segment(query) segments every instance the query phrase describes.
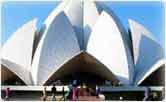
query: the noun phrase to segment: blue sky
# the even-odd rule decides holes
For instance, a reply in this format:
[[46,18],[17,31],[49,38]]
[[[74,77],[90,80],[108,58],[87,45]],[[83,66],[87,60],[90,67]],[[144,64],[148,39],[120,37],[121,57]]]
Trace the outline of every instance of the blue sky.
[[[159,42],[161,44],[165,43],[164,42],[164,36],[163,38],[164,32],[164,26],[163,28],[164,22],[164,6],[160,3],[162,2],[117,2],[113,1],[115,2],[107,2],[107,4],[115,13],[120,19],[122,23],[126,29],[126,31],[129,27],[128,23],[128,19],[132,19],[138,22],[143,25],[150,31],[151,31],[156,38]],[[2,5],[2,35],[1,40],[2,44],[20,27],[25,23],[34,18],[38,18],[37,27],[40,28],[43,22],[52,10],[57,6],[59,2],[56,1],[52,2],[39,2],[35,1],[37,2],[7,2]]]

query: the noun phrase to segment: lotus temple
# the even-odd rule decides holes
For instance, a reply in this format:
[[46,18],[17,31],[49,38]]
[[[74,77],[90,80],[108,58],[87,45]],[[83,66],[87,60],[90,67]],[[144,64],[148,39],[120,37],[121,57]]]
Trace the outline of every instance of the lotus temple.
[[65,0],[58,5],[48,16],[43,23],[43,25],[40,30],[37,30],[37,18],[30,20],[19,28],[15,32],[6,42],[2,47],[1,70],[1,85],[15,85],[17,82],[22,85],[31,86],[37,86],[50,85],[57,80],[61,80],[62,83],[66,85],[74,80],[79,80],[86,83],[104,85],[106,80],[112,83],[124,86],[164,86],[165,84],[164,78],[165,72],[164,67],[165,69],[164,49],[149,30],[138,22],[129,18],[128,22],[129,26],[129,30],[127,32],[120,20],[112,10],[101,2],[92,2],[88,1],[82,2],[78,0]]

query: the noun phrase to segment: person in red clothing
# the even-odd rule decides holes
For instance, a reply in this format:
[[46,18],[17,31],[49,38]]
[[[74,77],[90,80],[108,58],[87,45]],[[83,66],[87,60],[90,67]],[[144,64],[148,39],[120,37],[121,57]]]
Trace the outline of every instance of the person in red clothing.
[[72,101],[76,101],[78,97],[78,88],[77,87],[73,87],[72,96]]
[[5,91],[5,96],[6,94],[5,99],[8,100],[9,100],[10,90],[9,86]]

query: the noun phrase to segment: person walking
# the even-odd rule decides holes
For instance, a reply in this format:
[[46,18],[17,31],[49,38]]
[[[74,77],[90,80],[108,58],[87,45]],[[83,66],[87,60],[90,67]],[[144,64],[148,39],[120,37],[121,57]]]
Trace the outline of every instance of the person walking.
[[43,93],[43,101],[46,101],[47,99],[47,97],[46,86],[44,86]]
[[77,87],[78,83],[77,80],[73,80],[73,84],[72,87],[73,85],[72,92],[72,101],[76,101],[78,97],[78,91]]
[[77,87],[74,87],[72,93],[72,101],[76,101],[78,97],[78,94],[77,96],[78,92],[76,91],[78,91]]
[[151,98],[150,95],[150,91],[151,91],[149,87],[148,87],[145,89],[143,101],[147,101]]
[[5,91],[5,100],[8,101],[9,101],[10,90],[9,86]]
[[96,93],[97,99],[99,97],[100,93],[100,89],[97,85],[96,88]]
[[72,100],[72,93],[73,87],[71,83],[69,83],[68,87],[69,91],[67,92],[66,97],[67,99]]
[[63,99],[64,102],[65,100],[66,97],[65,96],[65,90],[63,85],[62,89]]
[[56,96],[55,98],[56,94],[56,88],[54,83],[53,86],[51,89],[52,97],[52,101],[56,101]]

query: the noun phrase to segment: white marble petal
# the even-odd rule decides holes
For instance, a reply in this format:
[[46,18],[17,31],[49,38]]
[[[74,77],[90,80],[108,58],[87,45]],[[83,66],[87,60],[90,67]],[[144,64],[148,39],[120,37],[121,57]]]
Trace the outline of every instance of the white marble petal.
[[64,12],[60,12],[54,19],[42,37],[37,48],[34,58],[32,67],[33,67],[32,73],[34,81],[36,85],[43,85],[48,79],[61,65],[67,61],[73,56],[80,51],[79,45],[77,40],[76,35],[72,27],[72,25],[67,17]]
[[34,38],[35,34],[36,26],[36,19],[32,20],[25,24],[14,33],[7,41],[3,46],[2,51],[2,64],[8,68],[22,79],[26,84],[31,85],[32,83],[30,78],[31,78],[30,72],[31,68],[31,64],[32,52]]
[[18,64],[20,66],[29,70],[31,68],[31,64],[32,52],[34,37],[35,35],[36,25],[36,19],[33,20],[28,22],[21,27],[13,34],[12,35],[6,42],[3,46],[2,51],[2,58],[6,60],[9,60],[10,62]]
[[125,48],[125,44],[123,41],[121,33],[114,20],[110,15],[103,11],[98,19],[96,24],[95,24],[88,42],[87,51],[89,53],[95,57],[106,66],[107,66],[112,73],[124,84],[130,84],[132,81],[133,68],[129,66],[129,64],[127,63],[133,63],[128,61],[127,54]]
[[134,55],[135,71],[135,83],[136,85],[140,83],[140,80],[142,80],[142,76],[143,77],[150,71],[152,66],[158,61],[164,58],[164,54],[163,49],[161,46],[155,39],[152,35],[145,27],[133,20],[129,20],[130,28],[132,36],[133,48]]

